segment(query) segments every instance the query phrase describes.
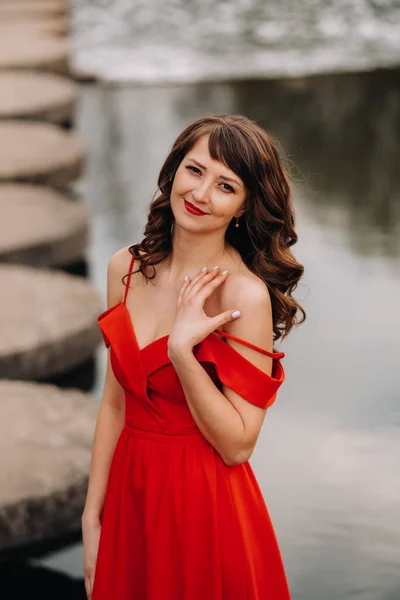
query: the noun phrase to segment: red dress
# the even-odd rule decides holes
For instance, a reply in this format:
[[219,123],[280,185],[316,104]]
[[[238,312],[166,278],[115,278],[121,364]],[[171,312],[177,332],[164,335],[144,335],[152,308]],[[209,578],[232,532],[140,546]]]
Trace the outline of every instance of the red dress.
[[[102,313],[98,318],[115,376],[126,392],[125,424],[117,443],[111,465],[103,513],[92,600],[289,600],[290,594],[278,545],[263,497],[249,462],[228,467],[199,430],[188,408],[180,382],[167,354],[168,336],[163,336],[140,350],[125,302],[130,280],[129,276],[124,301]],[[249,402],[261,407],[269,407],[274,401],[279,387],[285,378],[280,360],[285,353],[271,353],[217,329],[194,348],[194,354],[217,386],[221,381]],[[219,337],[234,339],[273,358],[272,376],[265,374]]]

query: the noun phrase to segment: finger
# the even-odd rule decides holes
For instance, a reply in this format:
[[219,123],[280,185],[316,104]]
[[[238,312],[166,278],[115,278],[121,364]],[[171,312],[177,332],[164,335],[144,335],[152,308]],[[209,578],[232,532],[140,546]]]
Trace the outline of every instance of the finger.
[[198,298],[203,305],[207,298],[209,298],[218,286],[219,286],[225,281],[229,274],[228,270],[224,272],[215,277],[211,280],[209,282],[205,283],[201,290],[199,290],[198,294]]
[[215,329],[225,324],[235,320],[241,316],[241,314],[239,310],[233,310],[232,309],[223,312],[216,316],[212,318],[212,323]]
[[211,272],[207,267],[204,267],[199,273],[191,282],[187,289],[187,293],[191,292],[192,287],[196,285],[205,277]]
[[219,272],[218,266],[211,270],[198,280],[197,282],[193,281],[193,285],[188,288],[185,299],[189,299],[192,298],[198,294],[200,290],[210,282],[214,280],[218,276]]
[[189,286],[191,281],[189,277],[190,276],[186,276],[183,284],[180,290],[177,300],[177,306],[180,306],[181,303],[185,294],[185,293]]

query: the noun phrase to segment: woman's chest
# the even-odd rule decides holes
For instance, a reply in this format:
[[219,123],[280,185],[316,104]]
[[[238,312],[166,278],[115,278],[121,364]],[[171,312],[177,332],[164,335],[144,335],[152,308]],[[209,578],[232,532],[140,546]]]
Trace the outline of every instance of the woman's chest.
[[[129,312],[134,329],[139,348],[144,348],[149,345],[154,341],[170,334],[177,314],[177,306],[180,290],[169,288],[165,286],[148,283],[146,288],[131,289],[126,302],[127,308]],[[204,306],[204,310],[207,316],[213,317],[222,312],[222,302],[217,289],[211,298],[206,299]]]

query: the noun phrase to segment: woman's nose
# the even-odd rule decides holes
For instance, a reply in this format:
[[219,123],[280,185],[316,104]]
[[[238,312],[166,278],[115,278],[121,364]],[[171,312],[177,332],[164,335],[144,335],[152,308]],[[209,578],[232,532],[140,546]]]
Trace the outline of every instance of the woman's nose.
[[209,185],[204,181],[200,182],[192,189],[192,194],[195,199],[199,201],[203,201],[207,200],[210,192]]

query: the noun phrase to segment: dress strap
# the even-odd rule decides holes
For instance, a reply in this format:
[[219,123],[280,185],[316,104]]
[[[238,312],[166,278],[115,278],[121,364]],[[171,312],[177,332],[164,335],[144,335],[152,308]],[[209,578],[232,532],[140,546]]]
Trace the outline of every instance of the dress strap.
[[272,358],[277,359],[283,358],[286,354],[283,352],[271,352],[267,350],[261,348],[247,341],[230,334],[219,329],[217,329],[214,331],[223,337],[228,338],[232,340],[242,344],[250,348],[260,352]]
[[129,271],[129,273],[127,279],[123,303],[125,304],[126,302],[126,298],[128,293],[130,282],[133,266],[135,258],[133,254],[130,262]]

